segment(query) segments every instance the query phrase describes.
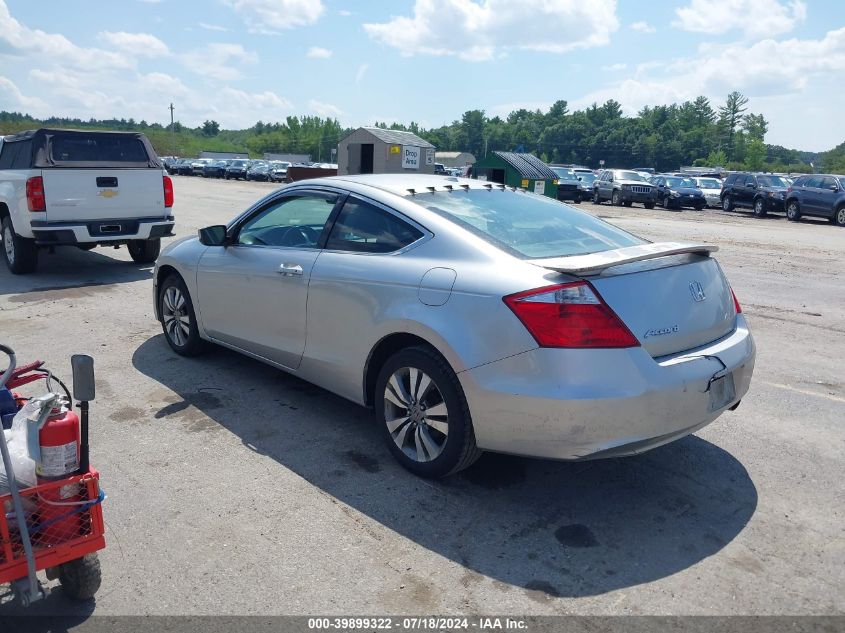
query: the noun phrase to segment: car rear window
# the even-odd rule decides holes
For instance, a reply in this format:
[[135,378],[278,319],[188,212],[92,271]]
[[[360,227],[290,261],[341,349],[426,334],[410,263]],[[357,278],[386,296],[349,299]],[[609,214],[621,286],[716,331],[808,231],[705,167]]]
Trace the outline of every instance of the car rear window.
[[115,163],[126,162],[139,163],[148,161],[147,151],[142,141],[134,137],[103,134],[99,135],[95,134],[89,135],[75,134],[71,135],[55,134],[52,138],[50,144],[50,153],[52,161],[57,163],[66,162],[94,162]]
[[593,216],[558,202],[548,197],[505,189],[476,189],[416,195],[413,201],[475,234],[503,250],[522,258],[541,258],[587,254],[642,244],[646,242]]

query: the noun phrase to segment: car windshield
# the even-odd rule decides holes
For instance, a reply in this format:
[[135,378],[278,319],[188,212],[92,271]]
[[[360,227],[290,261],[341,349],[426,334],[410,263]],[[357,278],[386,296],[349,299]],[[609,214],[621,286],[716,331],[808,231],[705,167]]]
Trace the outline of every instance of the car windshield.
[[614,178],[621,180],[630,180],[647,182],[645,178],[637,172],[631,171],[615,171],[614,174]]
[[668,186],[673,187],[696,187],[695,183],[692,179],[688,178],[676,177],[667,177],[666,180]]
[[566,180],[576,180],[577,178],[575,174],[572,169],[562,167],[552,166],[551,168],[557,175],[559,179]]
[[709,189],[721,189],[721,183],[718,179],[712,178],[698,178],[697,181],[699,187]]
[[584,183],[591,184],[598,177],[593,173],[584,172],[580,172],[575,175]]
[[246,161],[240,160],[235,160],[237,161],[233,161],[233,163],[229,166],[236,167],[243,167],[246,165]]
[[439,192],[414,197],[415,202],[477,235],[501,249],[523,258],[541,258],[578,255],[604,251],[646,243],[644,241],[595,217],[562,204],[547,197],[508,190],[484,190],[472,189],[467,191]]
[[758,182],[761,186],[770,187],[776,187],[787,188],[789,185],[784,179],[778,176],[758,176]]

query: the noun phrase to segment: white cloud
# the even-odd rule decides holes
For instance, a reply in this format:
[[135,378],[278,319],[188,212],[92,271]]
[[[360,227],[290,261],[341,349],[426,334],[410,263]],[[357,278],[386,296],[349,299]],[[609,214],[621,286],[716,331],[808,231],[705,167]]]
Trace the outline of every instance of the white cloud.
[[337,118],[344,114],[343,110],[332,104],[321,102],[313,99],[308,101],[308,107],[313,111],[320,116],[329,118],[330,117]]
[[[829,149],[845,136],[845,122],[840,115],[841,99],[820,99],[819,95],[838,94],[837,89],[827,86],[845,71],[845,27],[829,32],[820,39],[763,40],[752,44],[735,43],[717,47],[702,46],[695,57],[682,58],[670,63],[652,62],[638,66],[632,77],[617,84],[609,85],[572,102],[573,109],[585,107],[594,102],[601,103],[611,98],[621,102],[626,113],[633,114],[645,106],[662,105],[690,100],[703,94],[719,105],[730,91],[738,90],[750,98],[749,110],[770,116],[769,112],[780,112],[782,117],[778,125],[772,124],[768,142],[810,149],[808,143],[812,142],[815,149]],[[810,105],[817,114],[811,118],[795,114],[805,112]],[[792,113],[787,117],[787,102]]]
[[221,26],[207,23],[203,22],[199,22],[198,25],[200,28],[211,31],[222,32],[227,32],[231,29]]
[[601,67],[601,70],[613,72],[616,72],[624,70],[628,67],[626,63],[614,63],[616,64],[606,65]]
[[442,56],[452,55],[468,61],[480,61],[491,60],[511,49],[535,50],[559,53],[581,48],[588,48],[608,44],[610,34],[618,29],[615,0],[542,0],[416,0],[412,17],[393,17],[386,23],[364,24],[364,28],[370,37],[396,49],[404,56],[423,54]]
[[286,29],[313,24],[322,16],[325,10],[321,0],[224,0],[235,12],[239,14],[250,29],[257,32],[272,32],[279,29]]
[[12,17],[4,1],[0,0],[0,43],[4,43],[15,53],[29,58],[44,58],[68,66],[92,70],[107,68],[130,68],[134,66],[134,60],[120,53],[94,48],[86,48],[75,45],[63,35],[48,33],[38,29],[30,29]]
[[100,32],[97,37],[107,43],[112,47],[136,57],[147,57],[152,58],[166,56],[170,54],[169,49],[165,43],[158,38],[150,34],[144,33],[112,32]]
[[230,64],[252,64],[258,61],[257,54],[245,50],[240,44],[222,43],[212,43],[201,48],[182,55],[182,60],[187,68],[198,74],[218,80],[236,80],[242,77],[241,71]]
[[332,51],[324,48],[318,47],[310,47],[307,53],[307,57],[312,58],[330,58],[333,53]]
[[358,68],[356,72],[355,79],[355,83],[360,83],[364,78],[369,68],[369,64],[361,64]]
[[644,33],[650,34],[656,32],[656,28],[643,21],[639,21],[633,23],[630,25],[631,29]]
[[339,10],[338,13],[340,15],[346,17],[351,16],[353,13],[351,11],[347,10]]
[[691,0],[689,5],[677,8],[675,12],[678,18],[672,25],[688,31],[709,34],[720,34],[735,29],[742,30],[748,37],[769,37],[787,32],[793,29],[798,22],[803,22],[806,17],[806,3],[801,0],[789,0],[785,2],[778,0]]
[[6,77],[0,76],[0,109],[11,111],[24,111],[28,112],[37,111],[46,111],[47,104],[42,100],[36,97],[29,97],[24,95],[19,89],[16,84]]

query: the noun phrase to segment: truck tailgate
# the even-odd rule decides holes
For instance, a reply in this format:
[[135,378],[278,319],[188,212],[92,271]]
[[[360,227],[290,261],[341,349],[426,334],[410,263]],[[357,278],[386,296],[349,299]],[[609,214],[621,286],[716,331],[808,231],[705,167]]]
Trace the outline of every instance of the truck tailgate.
[[146,217],[164,217],[170,213],[164,206],[163,171],[159,169],[83,169],[62,168],[58,169],[44,169],[42,173],[46,202],[47,222],[64,221],[141,218]]

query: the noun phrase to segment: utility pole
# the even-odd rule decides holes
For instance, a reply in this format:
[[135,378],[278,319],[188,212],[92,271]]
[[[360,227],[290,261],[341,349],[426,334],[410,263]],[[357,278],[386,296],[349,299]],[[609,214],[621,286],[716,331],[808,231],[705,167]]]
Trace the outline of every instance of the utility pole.
[[172,147],[172,155],[176,157],[176,144],[175,137],[174,114],[174,106],[172,102],[171,102],[169,107],[171,119],[171,125]]

